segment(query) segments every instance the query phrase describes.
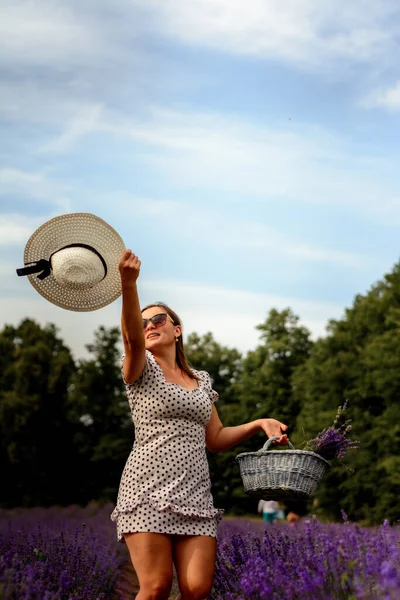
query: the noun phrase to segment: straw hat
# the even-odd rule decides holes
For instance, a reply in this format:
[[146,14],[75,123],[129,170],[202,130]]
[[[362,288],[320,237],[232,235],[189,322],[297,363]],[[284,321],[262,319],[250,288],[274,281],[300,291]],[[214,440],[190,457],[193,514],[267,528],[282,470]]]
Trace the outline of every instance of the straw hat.
[[65,309],[80,312],[97,310],[111,303],[121,295],[121,283],[118,265],[124,250],[125,246],[119,234],[101,218],[89,213],[72,213],[56,217],[46,222],[35,231],[27,242],[24,253],[25,268],[17,269],[18,276],[26,275],[33,286],[42,296],[54,304]]

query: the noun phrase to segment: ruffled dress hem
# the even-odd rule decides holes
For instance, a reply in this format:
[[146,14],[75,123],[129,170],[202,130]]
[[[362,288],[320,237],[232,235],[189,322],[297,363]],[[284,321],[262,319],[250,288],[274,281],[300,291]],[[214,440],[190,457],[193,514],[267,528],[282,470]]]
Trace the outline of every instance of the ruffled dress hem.
[[203,510],[196,507],[181,506],[168,502],[164,502],[150,498],[145,498],[129,503],[125,503],[123,510],[117,506],[116,506],[110,517],[112,521],[117,521],[118,517],[122,515],[128,514],[135,510],[138,506],[145,505],[150,506],[158,511],[163,512],[169,511],[179,515],[179,514],[184,516],[210,519],[215,518],[219,520],[223,517],[224,511],[223,509],[217,509],[213,507],[208,509]]
[[117,538],[119,542],[125,543],[124,535],[130,533],[137,533],[141,532],[171,535],[202,535],[216,538],[218,526],[223,516],[224,511],[220,509],[201,510],[190,507],[182,507],[171,504],[165,503],[160,510],[160,502],[146,500],[137,503],[121,511],[116,506],[110,518],[117,523]]

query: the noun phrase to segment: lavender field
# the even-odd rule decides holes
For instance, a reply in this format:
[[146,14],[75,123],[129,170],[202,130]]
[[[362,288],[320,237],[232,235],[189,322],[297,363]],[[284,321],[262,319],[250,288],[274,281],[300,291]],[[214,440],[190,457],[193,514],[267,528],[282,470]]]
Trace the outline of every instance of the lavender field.
[[110,522],[109,515],[113,507],[109,505],[100,507],[94,504],[83,509],[77,506],[71,506],[64,508],[57,507],[46,509],[37,508],[0,511],[0,599],[5,600],[100,600],[114,597],[114,592],[127,557],[126,549],[116,542],[114,524]]
[[302,600],[306,599],[319,600],[400,600],[400,528],[391,528],[387,522],[375,529],[363,528],[347,522],[340,524],[322,524],[311,518],[293,526],[285,524],[267,525],[241,521],[226,521],[221,524],[219,535],[219,550],[214,590],[212,600],[238,600],[244,598],[250,600]]
[[[219,548],[215,581],[212,600],[302,600],[306,599],[319,600],[394,600],[400,598],[400,530],[386,523],[376,528],[362,528],[346,521],[341,524],[322,524],[311,518],[293,526],[280,522],[270,525],[246,519],[225,519],[219,528]],[[5,600],[98,600],[135,597],[137,587],[132,580],[130,588],[121,586],[128,559],[126,548],[116,542],[114,524],[108,521],[112,506],[90,505],[84,509],[74,506],[59,508],[0,511],[0,599]]]

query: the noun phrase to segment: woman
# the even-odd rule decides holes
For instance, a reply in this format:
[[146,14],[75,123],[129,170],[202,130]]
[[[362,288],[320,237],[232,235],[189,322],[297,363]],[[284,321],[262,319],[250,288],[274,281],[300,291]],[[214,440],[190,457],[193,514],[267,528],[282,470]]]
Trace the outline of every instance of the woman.
[[117,522],[118,540],[126,542],[140,586],[137,600],[163,600],[169,598],[175,564],[181,600],[202,600],[207,598],[212,588],[215,567],[217,526],[223,511],[214,509],[205,447],[214,453],[231,448],[262,430],[270,437],[278,434],[277,444],[288,444],[285,425],[273,419],[262,419],[234,427],[223,427],[214,404],[219,395],[212,389],[208,373],[190,369],[183,353],[182,328],[178,317],[167,305],[157,304],[140,309],[137,286],[141,262],[130,250],[125,250],[119,265],[122,285],[122,313],[121,326],[125,352],[122,369],[135,429],[135,443],[122,474],[116,509],[110,517]]

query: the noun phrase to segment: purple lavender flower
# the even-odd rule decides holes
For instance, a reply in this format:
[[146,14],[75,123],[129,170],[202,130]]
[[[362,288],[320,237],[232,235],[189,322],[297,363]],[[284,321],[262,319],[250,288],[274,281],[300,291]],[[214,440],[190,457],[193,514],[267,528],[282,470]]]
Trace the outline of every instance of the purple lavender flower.
[[397,549],[400,538],[400,528],[393,528],[387,523],[378,528],[363,528],[346,520],[345,524],[321,524],[314,518],[293,528],[284,523],[267,527],[263,523],[256,524],[239,520],[223,521],[219,528],[217,564],[212,600],[262,600],[267,598],[273,600],[303,600],[308,597],[314,600],[394,600],[400,599],[400,554]]
[[349,450],[359,448],[359,441],[351,440],[348,436],[352,428],[350,419],[346,420],[343,424],[339,425],[339,421],[348,404],[347,399],[343,406],[339,406],[333,425],[321,431],[315,438],[304,443],[304,449],[310,451],[314,452],[327,460],[343,459]]
[[109,521],[110,505],[90,515],[91,506],[86,509],[74,508],[74,516],[68,514],[73,507],[62,509],[58,508],[0,511],[0,598],[14,600],[100,600],[109,597],[115,586],[119,571],[121,560],[113,526]]

